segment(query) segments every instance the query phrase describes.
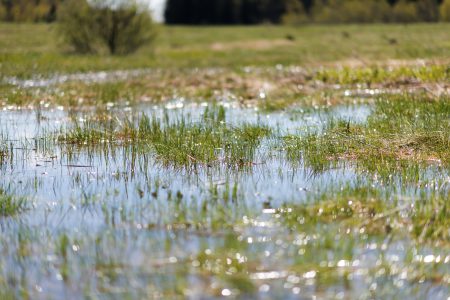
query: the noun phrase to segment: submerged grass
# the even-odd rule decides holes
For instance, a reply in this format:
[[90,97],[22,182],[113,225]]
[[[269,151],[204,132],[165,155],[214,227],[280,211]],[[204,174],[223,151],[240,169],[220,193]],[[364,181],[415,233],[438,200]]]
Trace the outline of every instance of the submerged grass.
[[102,122],[87,122],[83,125],[78,124],[72,129],[58,136],[58,141],[65,144],[83,146],[83,145],[96,146],[109,143],[131,144],[144,149],[149,147],[154,150],[157,157],[164,165],[195,167],[200,166],[212,167],[217,164],[223,164],[234,167],[241,167],[250,166],[256,162],[255,154],[262,138],[268,135],[271,131],[268,127],[257,125],[244,124],[237,126],[232,126],[226,122],[225,110],[222,106],[216,109],[206,108],[201,118],[197,123],[183,117],[174,122],[170,120],[167,111],[161,119],[154,116],[150,118],[144,115],[137,120],[120,120],[111,118]]

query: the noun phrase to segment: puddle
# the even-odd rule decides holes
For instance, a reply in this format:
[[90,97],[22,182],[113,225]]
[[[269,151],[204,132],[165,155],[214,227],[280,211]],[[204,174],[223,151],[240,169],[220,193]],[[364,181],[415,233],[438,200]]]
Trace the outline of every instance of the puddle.
[[[25,288],[31,298],[65,297],[76,298],[98,295],[114,298],[130,297],[137,298],[170,297],[181,294],[191,298],[217,298],[230,296],[256,298],[310,299],[315,298],[366,298],[391,296],[394,289],[397,297],[443,299],[450,293],[447,286],[426,281],[412,284],[405,273],[414,272],[414,266],[407,265],[407,249],[411,249],[415,261],[428,262],[425,267],[433,266],[448,273],[450,257],[446,251],[414,246],[408,241],[390,241],[383,238],[353,239],[351,235],[322,236],[320,229],[307,233],[292,232],[280,219],[278,209],[303,203],[321,192],[324,187],[340,187],[350,183],[361,183],[361,178],[353,168],[341,166],[318,174],[300,165],[293,166],[280,151],[271,150],[270,140],[263,140],[257,151],[257,165],[238,171],[224,167],[200,168],[195,171],[163,167],[153,154],[138,151],[131,145],[77,148],[69,149],[41,138],[45,135],[73,125],[73,120],[83,121],[96,113],[48,109],[36,112],[27,110],[0,111],[1,134],[14,149],[14,156],[0,168],[0,186],[32,199],[31,208],[19,217],[0,219],[1,243],[0,276]],[[241,108],[231,103],[223,103],[227,108],[226,122],[231,126],[238,126],[243,122],[266,125],[282,134],[320,131],[331,116],[359,123],[365,122],[371,111],[369,106],[349,106],[323,111],[264,113],[251,108]],[[110,107],[110,112],[123,117],[143,114],[158,118],[169,113],[171,121],[184,116],[193,122],[201,122],[201,115],[206,105],[177,100],[163,106]],[[325,247],[330,237],[339,245],[348,243],[347,252],[337,252]],[[341,275],[336,278],[324,278],[326,270]],[[57,82],[51,81],[31,84],[52,84]],[[94,73],[102,80],[109,77]]]

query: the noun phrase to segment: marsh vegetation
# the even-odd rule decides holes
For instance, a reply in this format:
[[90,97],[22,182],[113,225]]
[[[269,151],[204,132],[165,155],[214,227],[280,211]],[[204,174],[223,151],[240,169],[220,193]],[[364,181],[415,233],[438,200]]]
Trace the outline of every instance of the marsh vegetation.
[[[406,298],[447,299],[450,293],[450,153],[450,116],[448,46],[438,38],[424,34],[428,25],[413,25],[416,37],[406,36],[396,27],[375,26],[358,29],[348,25],[344,29],[362,45],[368,36],[382,41],[385,34],[395,35],[407,44],[385,45],[377,54],[362,50],[366,63],[352,61],[336,50],[333,55],[312,38],[313,46],[297,42],[280,51],[269,48],[250,49],[244,41],[250,37],[258,39],[263,29],[251,27],[241,31],[242,37],[223,37],[222,45],[208,48],[212,28],[197,30],[193,45],[175,40],[162,41],[156,52],[163,52],[157,62],[137,52],[127,65],[122,57],[76,56],[62,65],[63,55],[25,39],[1,50],[0,124],[0,299],[71,298],[284,298]],[[321,32],[329,42],[335,32],[326,35],[322,27],[300,29],[307,36]],[[7,33],[11,25],[1,25],[2,42],[22,39]],[[448,37],[448,25],[433,25],[440,37]],[[413,52],[409,45],[417,36],[434,42],[418,44]],[[186,30],[176,28],[163,28],[182,40]],[[282,30],[269,27],[266,38],[277,39]],[[297,50],[310,57],[297,67]],[[195,68],[201,57],[209,61],[209,66]],[[28,24],[14,27],[15,33],[30,29]],[[336,46],[344,52],[353,42]],[[234,32],[225,27],[216,29],[223,34]],[[279,55],[287,54],[284,63],[278,62]],[[35,25],[36,32],[48,27]],[[36,51],[21,51],[21,46]],[[170,59],[172,67],[163,66]]]

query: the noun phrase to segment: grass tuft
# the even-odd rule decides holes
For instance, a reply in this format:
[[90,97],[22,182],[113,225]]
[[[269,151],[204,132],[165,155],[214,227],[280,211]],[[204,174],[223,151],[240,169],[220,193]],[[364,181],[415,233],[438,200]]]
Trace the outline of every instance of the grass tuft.
[[391,235],[401,239],[413,239],[419,242],[428,242],[449,245],[450,241],[450,214],[448,189],[444,189],[427,194],[425,193],[416,197],[408,198],[381,191],[376,188],[365,186],[354,187],[347,185],[336,191],[335,190],[324,192],[304,204],[296,205],[287,205],[279,210],[286,225],[292,230],[299,230],[323,228],[338,228],[343,232],[353,232],[357,234],[368,234],[372,236],[382,236]]
[[268,127],[244,123],[238,126],[232,126],[225,122],[225,110],[222,106],[216,109],[205,109],[201,121],[195,122],[183,117],[172,123],[167,112],[162,119],[154,117],[150,118],[144,115],[137,120],[128,120],[120,121],[112,118],[106,121],[93,123],[88,121],[83,125],[78,124],[73,129],[59,135],[58,140],[63,143],[80,146],[87,145],[94,146],[109,143],[133,144],[140,148],[151,147],[160,161],[165,165],[196,167],[200,165],[210,167],[216,164],[223,164],[234,167],[243,167],[255,164],[256,152],[262,138],[268,135],[270,131]]
[[16,197],[8,193],[2,189],[0,189],[0,216],[6,217],[7,216],[13,216],[22,212],[26,209],[26,202],[24,198],[20,197]]

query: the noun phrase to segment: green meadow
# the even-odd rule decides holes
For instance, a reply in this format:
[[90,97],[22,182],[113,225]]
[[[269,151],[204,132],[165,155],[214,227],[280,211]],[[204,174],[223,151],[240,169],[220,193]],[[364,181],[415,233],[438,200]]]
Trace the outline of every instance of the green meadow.
[[0,50],[1,74],[11,76],[17,76],[25,78],[35,75],[52,74],[57,72],[67,73],[140,68],[161,68],[165,69],[223,67],[234,69],[247,66],[258,66],[273,67],[277,64],[318,67],[346,64],[364,66],[384,63],[389,60],[413,60],[417,59],[448,62],[448,24],[370,25],[337,25],[333,26],[307,25],[299,27],[279,26],[260,26],[242,27],[238,26],[218,27],[199,26],[195,27],[163,26],[157,27],[158,37],[154,45],[145,47],[131,57],[85,56],[70,54],[70,49],[66,49],[57,35],[57,30],[54,25],[36,24],[4,24],[0,25]]

